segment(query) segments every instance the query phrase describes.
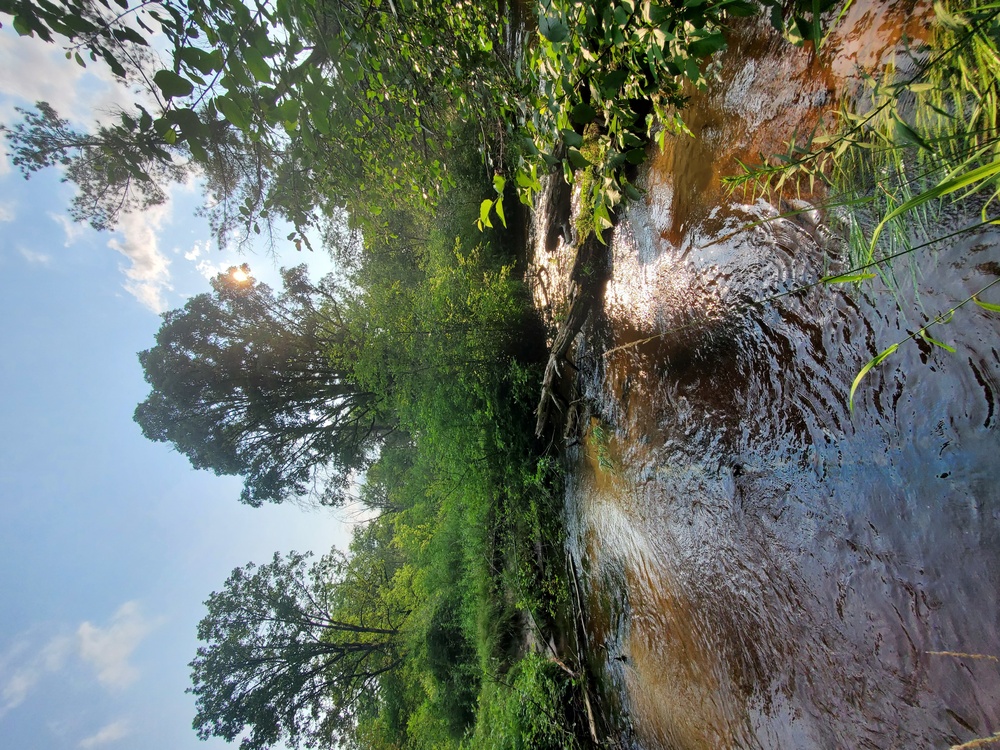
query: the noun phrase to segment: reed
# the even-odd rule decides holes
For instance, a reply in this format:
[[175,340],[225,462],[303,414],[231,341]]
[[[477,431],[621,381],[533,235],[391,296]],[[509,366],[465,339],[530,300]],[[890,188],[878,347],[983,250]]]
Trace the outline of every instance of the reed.
[[[912,45],[905,56],[876,75],[863,77],[863,93],[839,108],[826,130],[819,126],[812,133],[790,139],[785,153],[773,156],[754,166],[741,164],[741,173],[725,180],[731,190],[741,189],[755,197],[813,193],[821,186],[827,196],[820,206],[840,224],[852,268],[874,271],[825,277],[824,283],[862,282],[880,275],[899,307],[901,282],[911,283],[919,298],[920,279],[914,263],[905,264],[906,274],[896,261],[939,241],[941,224],[964,220],[971,229],[1000,221],[1000,1],[973,0],[967,3],[937,2],[931,36],[925,43]],[[907,341],[917,338],[954,353],[953,347],[929,335],[928,328],[949,322],[956,311],[969,302],[996,313],[1000,307],[979,299],[986,287],[938,315],[920,315],[925,322],[913,334],[878,353],[861,368],[850,389],[849,403],[853,411],[854,395],[863,378]],[[982,221],[970,225],[967,218],[978,213]]]

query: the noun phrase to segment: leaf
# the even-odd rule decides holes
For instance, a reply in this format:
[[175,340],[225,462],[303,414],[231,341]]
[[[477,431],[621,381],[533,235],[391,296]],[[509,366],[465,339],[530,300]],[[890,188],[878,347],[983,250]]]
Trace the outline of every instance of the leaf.
[[502,196],[495,201],[494,206],[496,213],[505,229],[507,226],[505,216],[503,208],[503,200]]
[[177,56],[179,60],[196,69],[204,75],[208,75],[217,70],[215,56],[199,48],[188,46],[177,51]]
[[564,129],[560,131],[564,142],[568,146],[578,148],[582,146],[584,141],[583,136],[570,129]]
[[935,199],[962,189],[982,180],[988,179],[1000,173],[1000,157],[994,161],[986,165],[943,181],[938,185],[917,195],[899,206],[884,217],[874,230],[869,249],[873,254],[877,240],[885,226],[888,222],[914,208]]
[[893,115],[893,144],[899,146],[915,146],[924,150],[931,151],[930,147],[923,138],[894,112]]
[[753,3],[742,0],[732,0],[729,2],[725,2],[716,7],[722,8],[723,7],[728,15],[734,17],[748,17],[756,15],[758,11],[757,6]]
[[707,57],[726,47],[725,37],[720,33],[715,33],[707,37],[695,41],[690,44],[688,48],[689,54],[693,57]]
[[33,36],[33,32],[21,16],[15,16],[13,20],[13,27],[19,36]]
[[489,219],[489,214],[494,202],[488,198],[482,201],[480,208],[480,213],[479,222],[483,225],[492,228],[492,225]]
[[918,333],[925,341],[948,351],[951,353],[956,353],[956,349],[953,347],[931,337],[926,333],[926,329],[921,329]]
[[568,148],[567,153],[570,164],[572,165],[574,169],[582,169],[591,166],[591,162],[576,148]]
[[566,40],[569,36],[569,27],[559,18],[548,16],[543,16],[539,18],[539,33],[546,39],[554,44],[560,43]]
[[671,8],[662,6],[658,3],[648,0],[644,3],[643,10],[643,18],[647,23],[657,25],[662,21],[670,17],[671,13]]
[[973,302],[979,306],[984,309],[992,312],[996,312],[1000,313],[1000,305],[992,303],[982,301],[976,296],[972,297]]
[[644,148],[636,148],[630,150],[625,153],[625,158],[630,164],[637,165],[642,163],[646,158],[646,152]]
[[581,125],[585,125],[591,123],[596,117],[597,113],[596,109],[587,103],[580,103],[574,107],[571,113],[571,119],[575,122]]
[[825,276],[820,279],[821,282],[829,284],[858,282],[877,277],[875,273],[862,272],[864,273],[852,273],[837,275]]
[[855,378],[850,389],[849,400],[849,411],[853,412],[853,399],[856,391],[861,381],[872,369],[878,365],[898,349],[899,345],[898,343],[891,346],[877,355],[864,366]]
[[610,97],[617,93],[628,78],[628,72],[625,70],[615,70],[605,75],[602,80],[601,87],[605,95]]
[[243,59],[247,68],[257,81],[263,83],[269,83],[271,80],[271,70],[262,54],[254,47],[247,47],[243,52]]
[[168,99],[187,96],[191,94],[194,88],[192,83],[186,79],[170,70],[159,70],[153,77],[154,82],[163,94]]
[[250,125],[249,118],[244,114],[242,109],[228,95],[216,97],[214,101],[216,107],[230,123],[238,129],[246,131]]

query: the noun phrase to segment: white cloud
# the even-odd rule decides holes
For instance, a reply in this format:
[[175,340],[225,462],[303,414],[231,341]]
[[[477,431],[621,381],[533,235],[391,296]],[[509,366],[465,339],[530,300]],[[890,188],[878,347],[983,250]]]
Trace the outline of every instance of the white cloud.
[[108,626],[103,628],[88,622],[81,623],[77,631],[80,657],[96,670],[98,680],[107,687],[117,689],[127,687],[139,677],[138,669],[128,661],[135,649],[155,625],[142,615],[136,602],[130,601],[119,607]]
[[124,720],[118,720],[107,725],[91,736],[84,739],[78,745],[86,750],[115,742],[125,737],[131,732],[128,723]]
[[76,122],[89,124],[117,108],[130,107],[136,97],[116,80],[103,63],[94,63],[85,68],[66,58],[62,45],[47,43],[37,38],[20,37],[8,28],[0,31],[0,70],[7,70],[9,75],[0,76],[0,93],[15,101],[5,102],[0,112],[0,118],[8,122],[15,116],[13,105],[29,106],[40,100],[50,103],[61,116]]
[[16,217],[16,215],[13,202],[5,202],[0,204],[0,223],[7,222],[12,222]]
[[5,675],[0,681],[0,718],[23,702],[40,681],[47,675],[58,671],[64,667],[72,649],[72,640],[65,636],[55,636],[40,648],[31,642],[30,638],[22,637],[0,657],[0,674]]
[[225,271],[231,264],[226,264],[222,262],[213,263],[207,259],[203,259],[196,264],[196,268],[199,272],[205,278],[210,280],[215,278],[219,274]]
[[[79,80],[85,72],[82,68],[65,60],[58,47],[35,38],[19,37],[12,33],[2,33],[0,37],[0,68],[9,72],[16,71],[16,75],[4,75],[0,86],[0,91],[7,95],[20,99],[22,104],[32,104],[40,100],[50,102],[60,114],[80,120],[89,114],[90,107],[83,102],[77,91]],[[12,110],[5,108],[5,120]]]
[[70,217],[64,214],[57,214],[53,212],[48,212],[47,215],[62,228],[65,235],[64,247],[70,247],[83,235],[87,228],[85,224],[73,221]]
[[28,248],[19,245],[18,250],[21,256],[27,261],[32,264],[46,266],[51,265],[52,259],[50,255],[40,252],[34,251]]
[[164,220],[170,215],[171,202],[169,198],[165,203],[150,208],[140,213],[124,214],[115,230],[123,239],[112,239],[107,245],[131,260],[131,266],[123,270],[129,279],[123,287],[151,311],[158,313],[166,310],[165,292],[172,290],[169,258],[159,250],[157,234]]
[[207,253],[210,245],[210,240],[206,240],[200,244],[196,242],[192,248],[183,255],[184,259],[190,261],[194,261],[204,253]]

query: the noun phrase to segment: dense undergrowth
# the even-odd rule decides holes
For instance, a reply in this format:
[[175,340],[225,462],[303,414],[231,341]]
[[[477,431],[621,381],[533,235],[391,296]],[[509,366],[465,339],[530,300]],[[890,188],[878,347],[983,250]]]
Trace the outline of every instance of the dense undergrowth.
[[522,249],[498,229],[481,233],[474,227],[481,200],[493,187],[472,155],[456,173],[456,185],[433,213],[400,208],[387,212],[386,231],[364,241],[362,251],[343,259],[351,270],[353,319],[360,321],[356,331],[354,373],[361,385],[383,395],[398,426],[366,473],[360,500],[379,514],[364,530],[395,551],[398,562],[391,579],[412,603],[402,647],[404,666],[381,680],[378,699],[357,717],[356,733],[347,744],[370,748],[411,747],[557,748],[577,744],[572,707],[582,686],[529,644],[547,643],[568,601],[563,568],[560,477],[553,459],[542,456],[533,436],[534,407],[546,341],[515,267]]

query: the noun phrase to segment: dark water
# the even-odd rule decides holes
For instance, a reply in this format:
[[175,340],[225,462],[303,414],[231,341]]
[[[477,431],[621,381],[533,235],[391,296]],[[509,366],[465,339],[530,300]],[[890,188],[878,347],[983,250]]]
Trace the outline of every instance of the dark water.
[[[911,340],[860,384],[853,414],[847,408],[850,383],[869,358],[1000,276],[1000,231],[978,232],[920,253],[914,264],[897,264],[894,294],[880,279],[863,288],[822,286],[749,309],[746,303],[812,280],[845,262],[836,234],[808,216],[736,231],[779,210],[765,202],[725,196],[717,179],[748,153],[775,151],[796,127],[808,127],[851,86],[849,61],[870,66],[891,52],[913,9],[858,6],[829,48],[841,54],[836,65],[783,46],[762,32],[734,39],[721,86],[692,102],[689,120],[699,137],[661,155],[644,177],[648,200],[629,208],[612,241],[613,268],[602,306],[578,351],[593,426],[576,455],[568,496],[572,548],[587,587],[590,658],[606,676],[628,726],[625,743],[647,748],[943,748],[1000,731],[1000,661],[938,654],[943,651],[1000,656],[1000,316],[968,304],[932,334],[956,348],[956,354]],[[557,296],[566,253],[537,249],[539,301]],[[944,232],[967,219],[951,211],[934,230]],[[985,297],[1000,303],[1000,284]]]

